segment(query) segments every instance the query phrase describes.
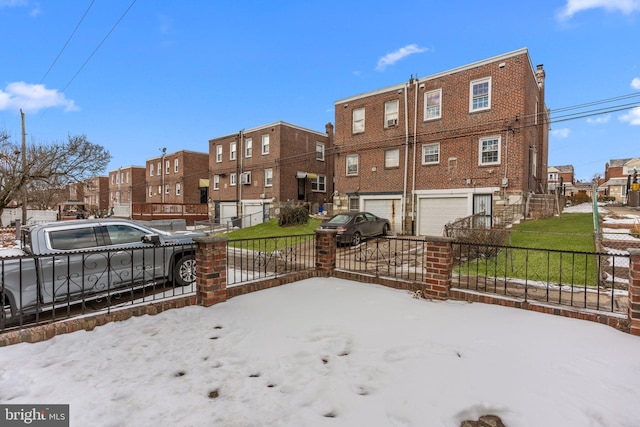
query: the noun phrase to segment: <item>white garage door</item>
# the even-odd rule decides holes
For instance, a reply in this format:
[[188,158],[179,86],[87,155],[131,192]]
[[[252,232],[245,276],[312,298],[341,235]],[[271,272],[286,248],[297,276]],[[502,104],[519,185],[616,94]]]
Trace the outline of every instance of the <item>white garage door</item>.
[[402,222],[401,199],[363,199],[363,210],[372,213],[377,216],[388,219],[391,223],[391,228],[394,233],[402,233]]
[[468,197],[444,197],[442,198],[421,198],[419,201],[419,216],[418,235],[429,235],[442,236],[444,231],[444,226],[455,219],[470,215],[468,211]]
[[258,203],[247,203],[243,205],[243,215],[242,226],[243,228],[263,223],[263,208],[262,204]]
[[230,203],[220,203],[220,224],[226,226],[228,221],[237,216],[237,204],[234,202]]

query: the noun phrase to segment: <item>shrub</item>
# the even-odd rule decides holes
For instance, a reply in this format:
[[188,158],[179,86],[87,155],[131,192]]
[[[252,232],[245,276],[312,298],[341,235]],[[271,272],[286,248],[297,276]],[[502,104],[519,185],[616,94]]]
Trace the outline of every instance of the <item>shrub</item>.
[[305,225],[309,220],[309,212],[307,208],[303,206],[298,207],[286,207],[282,208],[279,217],[278,225],[282,226]]
[[575,205],[592,202],[591,201],[591,199],[585,190],[579,190],[578,193],[571,197],[570,198],[572,204]]
[[630,230],[630,235],[636,238],[640,238],[640,224],[637,220],[633,225]]

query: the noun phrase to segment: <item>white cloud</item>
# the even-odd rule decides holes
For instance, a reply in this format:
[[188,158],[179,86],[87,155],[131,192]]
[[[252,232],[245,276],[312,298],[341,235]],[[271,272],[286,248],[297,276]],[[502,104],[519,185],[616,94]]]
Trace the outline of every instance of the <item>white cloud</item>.
[[386,55],[378,60],[376,70],[380,71],[384,70],[387,66],[392,65],[404,58],[410,55],[425,52],[429,49],[425,48],[422,48],[415,44],[410,44]]
[[28,5],[28,1],[26,0],[0,0],[0,8],[21,7],[23,7]]
[[566,128],[562,128],[562,129],[551,130],[551,135],[556,138],[560,139],[564,139],[568,137],[570,133],[570,129]]
[[63,107],[65,111],[77,111],[78,109],[73,100],[66,99],[63,93],[61,93],[54,89],[48,89],[43,85],[36,85],[23,82],[14,82],[8,84],[4,91],[0,90],[0,110],[16,110],[21,109],[31,112],[36,112],[45,108],[58,107]]
[[633,89],[640,90],[640,78],[634,78],[631,83],[631,86]]
[[620,119],[621,121],[629,123],[631,125],[635,125],[640,126],[640,107],[636,107],[632,109],[626,114],[621,116]]
[[611,116],[610,115],[606,115],[604,116],[600,116],[593,118],[589,118],[587,119],[587,123],[594,124],[601,124],[608,123],[610,120]]
[[568,19],[577,13],[585,10],[597,8],[603,8],[608,11],[619,11],[626,15],[640,10],[640,0],[568,0],[565,6],[558,15],[558,18],[563,19]]

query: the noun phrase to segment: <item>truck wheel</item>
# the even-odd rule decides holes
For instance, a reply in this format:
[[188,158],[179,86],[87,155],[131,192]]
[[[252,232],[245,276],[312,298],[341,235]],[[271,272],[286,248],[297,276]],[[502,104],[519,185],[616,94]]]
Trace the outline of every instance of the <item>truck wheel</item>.
[[177,260],[173,270],[173,274],[174,282],[176,286],[185,286],[190,285],[195,282],[196,278],[196,262],[194,254],[184,254],[181,258]]

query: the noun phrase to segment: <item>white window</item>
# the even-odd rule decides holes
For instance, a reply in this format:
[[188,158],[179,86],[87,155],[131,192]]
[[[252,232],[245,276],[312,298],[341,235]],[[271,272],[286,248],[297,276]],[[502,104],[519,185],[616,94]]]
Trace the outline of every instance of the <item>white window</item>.
[[116,174],[113,174],[112,177],[111,183],[114,184],[115,184],[115,180]]
[[472,81],[470,84],[470,111],[472,112],[490,109],[491,103],[491,77],[481,79]]
[[170,171],[170,162],[168,159],[165,163],[165,175],[168,175]]
[[353,109],[353,113],[352,132],[355,133],[361,133],[365,131],[365,109],[363,108]]
[[316,178],[311,181],[311,187],[312,191],[317,192],[326,192],[326,176],[322,175],[318,175]]
[[181,185],[180,183],[176,183],[175,187],[176,195],[179,196],[181,192]]
[[269,154],[270,146],[270,138],[269,134],[267,134],[261,136],[262,140],[262,145],[261,143],[262,149],[262,154],[264,155]]
[[235,160],[236,158],[236,142],[231,142],[230,145],[230,160]]
[[250,185],[251,183],[251,172],[245,172],[241,174],[240,177],[241,184]]
[[393,149],[391,150],[386,150],[385,153],[385,168],[398,168],[399,166],[399,149]]
[[359,198],[357,197],[353,197],[349,198],[349,211],[358,211],[360,210],[359,205]]
[[154,166],[155,165],[151,164],[149,166],[149,172],[150,176],[153,176],[154,174]]
[[179,169],[179,159],[176,158],[174,161],[174,173],[178,173]]
[[167,184],[165,186],[165,194],[170,194],[170,186],[171,185]]
[[359,156],[356,154],[351,154],[346,156],[346,174],[347,176],[351,176],[358,175],[358,170]]
[[252,157],[252,139],[250,138],[245,141],[245,158],[248,158]]
[[161,176],[162,174],[162,167],[161,162],[158,162],[157,165],[157,172],[158,176]]
[[213,178],[213,189],[215,190],[219,190],[220,186],[220,176],[218,175],[214,175]]
[[500,163],[500,138],[498,135],[497,137],[481,138],[479,142],[479,165],[491,165]]
[[157,194],[162,194],[162,186],[160,185],[158,185],[157,192]]
[[129,173],[127,170],[126,175],[126,183],[129,183]]
[[230,176],[230,184],[231,186],[235,186],[237,183],[237,174],[235,173],[231,173]]
[[323,161],[325,160],[325,145],[324,143],[316,142],[316,160]]
[[153,196],[153,186],[149,186],[148,189],[148,196],[151,197]]
[[216,162],[218,163],[222,162],[223,154],[223,149],[222,145],[217,145],[216,148]]
[[532,176],[535,177],[537,176],[537,150],[535,146],[534,146],[531,151],[532,159]]
[[384,128],[390,127],[397,126],[398,122],[398,100],[391,101],[385,102],[384,107],[385,111],[384,120]]
[[422,164],[425,165],[434,164],[438,164],[440,159],[440,146],[439,142],[434,144],[427,144],[423,145],[422,150]]
[[441,117],[441,112],[442,90],[438,89],[432,91],[426,92],[424,96],[424,102],[425,106],[424,111],[424,116],[425,120],[437,119]]
[[265,187],[270,187],[272,186],[273,178],[273,173],[272,169],[265,169],[264,174],[265,172]]

